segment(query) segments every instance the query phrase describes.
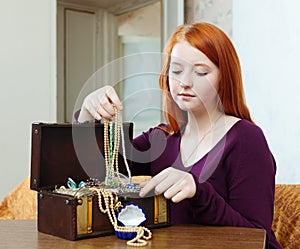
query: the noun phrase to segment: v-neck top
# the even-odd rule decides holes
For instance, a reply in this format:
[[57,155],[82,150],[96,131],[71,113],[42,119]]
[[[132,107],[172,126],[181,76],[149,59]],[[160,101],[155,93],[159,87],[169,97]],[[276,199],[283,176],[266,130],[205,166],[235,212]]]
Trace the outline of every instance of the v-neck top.
[[220,141],[206,154],[199,160],[189,167],[183,165],[180,154],[181,133],[179,132],[173,135],[169,135],[158,127],[152,128],[133,139],[134,150],[133,155],[134,167],[133,171],[139,174],[145,174],[149,173],[154,176],[166,168],[171,167],[191,173],[196,183],[196,192],[195,196],[177,203],[170,202],[170,219],[172,224],[192,224],[253,227],[266,229],[267,235],[267,248],[281,248],[277,241],[271,229],[273,214],[275,181],[276,163],[262,131],[257,125],[243,119],[238,121],[231,127]]

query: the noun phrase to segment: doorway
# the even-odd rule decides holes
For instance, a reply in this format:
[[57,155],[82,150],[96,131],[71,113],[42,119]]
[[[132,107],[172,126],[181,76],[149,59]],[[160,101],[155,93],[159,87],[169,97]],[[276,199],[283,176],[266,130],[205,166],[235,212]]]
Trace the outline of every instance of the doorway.
[[[72,122],[73,118],[73,114],[80,106],[85,96],[90,92],[100,87],[104,82],[98,79],[90,80],[92,75],[100,68],[102,68],[118,58],[143,51],[161,52],[161,50],[166,30],[183,23],[183,18],[178,18],[183,12],[183,0],[148,0],[140,1],[138,6],[134,0],[116,0],[62,0],[57,2],[57,122]],[[130,103],[125,101],[128,105],[126,109],[125,118],[137,123],[136,128],[138,132],[141,127],[145,128],[146,123],[151,126],[153,123],[157,124],[161,118],[156,109],[160,109],[161,104],[158,94],[155,100],[156,106],[149,111],[143,113],[139,111],[137,115],[131,113],[136,112],[135,109],[130,110]],[[147,11],[152,8],[157,9],[152,14],[152,20],[158,20],[159,26],[155,29],[160,31],[158,35],[151,35],[140,34],[138,28],[134,25],[129,28],[130,21],[136,25],[139,21],[131,19],[137,16],[139,12]],[[132,83],[127,82],[131,80],[122,78],[122,82],[121,80],[117,87],[122,99],[128,99],[128,93],[132,92],[136,86]],[[120,66],[119,70],[122,75],[126,74],[126,67],[124,64]],[[179,10],[174,14],[174,8],[168,8],[172,5],[179,6]],[[139,82],[149,82],[149,79],[139,79]],[[127,31],[132,30],[128,33],[124,33],[124,28],[127,24]],[[139,121],[148,119],[148,121],[142,123]],[[145,88],[153,85],[146,84]],[[105,83],[110,82],[105,78]],[[157,81],[153,78],[151,82]],[[143,20],[148,23],[150,20]],[[138,25],[143,26],[142,22]],[[157,82],[154,83],[158,86]]]

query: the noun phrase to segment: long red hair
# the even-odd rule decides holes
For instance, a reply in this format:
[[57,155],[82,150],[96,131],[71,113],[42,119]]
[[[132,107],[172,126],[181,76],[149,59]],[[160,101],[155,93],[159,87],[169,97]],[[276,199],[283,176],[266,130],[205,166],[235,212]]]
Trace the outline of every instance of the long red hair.
[[167,43],[164,51],[165,59],[159,79],[160,87],[163,93],[163,106],[164,114],[170,129],[162,128],[172,134],[178,132],[181,126],[187,122],[187,117],[186,112],[181,110],[174,101],[170,95],[168,73],[170,62],[170,55],[175,44],[182,41],[187,41],[192,46],[196,48],[206,55],[219,69],[220,74],[219,89],[218,94],[225,114],[230,115],[253,122],[251,118],[249,110],[245,102],[240,62],[233,44],[225,33],[214,25],[207,23],[196,23],[179,26],[170,37]]

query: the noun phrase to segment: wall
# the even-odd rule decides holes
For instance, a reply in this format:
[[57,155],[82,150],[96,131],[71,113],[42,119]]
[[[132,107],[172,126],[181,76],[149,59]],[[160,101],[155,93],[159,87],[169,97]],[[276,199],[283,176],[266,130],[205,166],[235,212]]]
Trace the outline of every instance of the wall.
[[161,17],[160,19],[161,11],[161,2],[156,3],[152,4],[137,10],[132,11],[119,16],[118,19],[118,26],[119,24],[118,32],[119,36],[143,36],[160,37],[161,33]]
[[8,1],[0,0],[1,5],[0,12],[0,28],[1,32],[0,47],[0,83],[1,89],[0,106],[0,115],[1,119],[0,132],[1,173],[0,174],[0,200],[26,177],[30,175],[30,163],[31,123],[35,121],[55,121],[56,99],[56,80],[54,77],[56,74],[56,50],[55,46],[56,42],[55,28],[56,20],[56,1],[50,0],[10,0]]
[[298,163],[300,152],[300,126],[299,128],[300,114],[299,110],[300,102],[299,94],[300,90],[299,60],[300,56],[300,14],[299,16],[300,2],[297,0],[266,0],[262,1],[258,0],[247,1],[233,0],[233,39],[235,43],[241,59],[244,75],[245,88],[247,100],[255,120],[263,129],[267,138],[272,151],[277,161],[277,183],[300,183],[300,168]]
[[217,26],[227,33],[230,37],[232,33],[232,0],[185,0],[185,22],[188,23],[198,22],[198,21],[211,23]]

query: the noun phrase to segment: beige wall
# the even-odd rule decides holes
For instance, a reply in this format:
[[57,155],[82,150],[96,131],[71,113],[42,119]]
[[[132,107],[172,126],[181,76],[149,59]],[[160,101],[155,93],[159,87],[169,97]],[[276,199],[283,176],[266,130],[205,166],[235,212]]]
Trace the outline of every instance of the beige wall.
[[300,128],[299,124],[300,120],[300,110],[299,112],[300,100],[299,96],[300,88],[299,62],[300,52],[300,17],[299,13],[300,5],[300,1],[295,0],[291,1],[274,0],[272,1],[262,1],[258,0],[248,1],[233,0],[233,38],[239,53],[242,65],[246,97],[252,116],[255,121],[263,130],[267,138],[269,144],[277,163],[277,183],[287,183],[300,184],[300,169],[299,165],[300,145]]
[[197,22],[199,21],[212,23],[216,25],[226,32],[230,37],[232,33],[232,0],[185,0],[185,22],[188,23]]
[[1,0],[0,17],[0,28],[1,32],[0,47],[0,79],[1,93],[0,102],[1,106],[0,111],[1,120],[0,133],[0,151],[1,155],[0,174],[0,200],[20,182],[30,174],[30,163],[31,123],[35,121],[55,121],[56,113],[56,80],[54,77],[56,74],[56,50],[55,46],[56,42],[56,12],[56,1],[50,0],[29,0],[25,1],[21,0],[11,0],[7,1]]
[[119,23],[119,27],[118,34],[121,36],[149,36],[160,37],[161,33],[161,17],[160,19],[161,11],[161,6],[160,1],[156,3],[152,4],[143,8],[121,15],[118,19]]

